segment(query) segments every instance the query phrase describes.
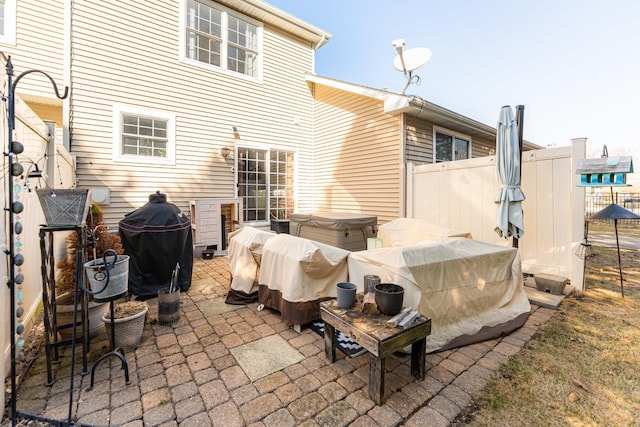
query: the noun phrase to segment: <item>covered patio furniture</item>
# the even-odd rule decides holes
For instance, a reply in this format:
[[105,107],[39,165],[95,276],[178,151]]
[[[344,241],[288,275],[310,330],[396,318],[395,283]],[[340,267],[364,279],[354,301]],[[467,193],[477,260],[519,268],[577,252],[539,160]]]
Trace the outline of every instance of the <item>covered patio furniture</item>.
[[463,231],[451,229],[424,220],[412,218],[399,218],[379,226],[378,238],[382,239],[382,243],[383,247],[397,247],[413,245],[422,241],[450,237],[462,237],[472,239],[471,233]]
[[[336,283],[348,281],[347,260],[350,252],[342,249],[286,234],[278,234],[264,243],[260,268],[258,301],[268,307],[279,311],[284,322],[294,325],[302,325],[320,318],[319,302],[336,296]],[[358,288],[362,292],[362,285]]]
[[268,240],[276,235],[275,233],[266,231],[251,227],[243,227],[229,234],[228,258],[231,277],[230,288],[226,298],[226,303],[231,304],[247,304],[258,300],[258,283],[263,246]]
[[427,352],[453,348],[503,335],[523,325],[530,312],[529,301],[524,291],[520,257],[516,248],[495,245],[464,238],[446,238],[424,241],[413,246],[383,248],[352,253],[348,260],[350,281],[362,288],[365,273],[379,275],[382,282],[398,284],[405,289],[404,306],[409,306],[432,319],[432,331],[427,340]]

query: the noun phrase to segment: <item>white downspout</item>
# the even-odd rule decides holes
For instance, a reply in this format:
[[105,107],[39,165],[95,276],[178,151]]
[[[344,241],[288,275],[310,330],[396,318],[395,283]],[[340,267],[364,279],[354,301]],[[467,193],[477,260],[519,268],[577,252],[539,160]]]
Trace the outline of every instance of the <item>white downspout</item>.
[[72,16],[73,0],[64,0],[64,21],[65,25],[63,39],[63,85],[69,88],[69,95],[63,101],[62,121],[63,129],[63,139],[62,143],[69,153],[71,152],[70,144],[71,142],[70,119],[71,100],[73,96],[71,84],[71,61],[72,39]]
[[400,186],[401,188],[399,200],[399,216],[403,218],[407,218],[407,204],[411,198],[407,193],[408,189],[407,182],[409,178],[408,175],[408,171],[406,161],[406,135],[407,131],[406,126],[406,113],[402,113],[400,120],[400,138],[399,169]]

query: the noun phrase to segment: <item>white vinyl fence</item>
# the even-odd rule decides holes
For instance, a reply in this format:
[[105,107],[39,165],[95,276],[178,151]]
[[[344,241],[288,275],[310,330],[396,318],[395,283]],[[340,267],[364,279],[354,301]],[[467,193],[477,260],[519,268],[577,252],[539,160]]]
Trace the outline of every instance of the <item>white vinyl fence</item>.
[[[525,235],[518,241],[524,272],[534,274],[544,272],[568,277],[577,290],[583,290],[583,262],[577,255],[584,232],[584,187],[578,187],[579,177],[575,172],[578,159],[584,158],[586,150],[586,139],[573,139],[571,146],[523,152],[522,165],[522,188],[526,198],[523,203]],[[511,245],[512,240],[500,238],[494,231],[496,219],[496,206],[494,199],[499,187],[494,156],[459,161],[415,166],[410,164],[408,168],[407,191],[408,197],[407,216],[426,220],[445,227],[471,232],[474,239],[496,244]]]

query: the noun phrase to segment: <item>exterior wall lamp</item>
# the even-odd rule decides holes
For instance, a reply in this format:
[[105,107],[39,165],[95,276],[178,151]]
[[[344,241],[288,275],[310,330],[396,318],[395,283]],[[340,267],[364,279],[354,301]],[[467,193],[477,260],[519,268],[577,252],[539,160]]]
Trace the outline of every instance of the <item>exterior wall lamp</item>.
[[224,159],[228,159],[231,154],[232,154],[232,149],[229,147],[225,146],[220,148],[220,154]]

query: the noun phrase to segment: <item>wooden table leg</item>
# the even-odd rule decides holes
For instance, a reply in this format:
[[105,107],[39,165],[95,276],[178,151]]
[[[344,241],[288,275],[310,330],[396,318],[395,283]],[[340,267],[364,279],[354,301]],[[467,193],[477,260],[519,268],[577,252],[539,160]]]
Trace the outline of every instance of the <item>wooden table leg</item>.
[[385,358],[379,358],[371,354],[370,355],[370,364],[369,387],[369,394],[372,400],[378,405],[383,404],[385,400],[384,395],[384,387],[385,383],[384,379],[385,369]]
[[411,361],[411,372],[414,377],[420,380],[424,380],[425,376],[426,352],[426,338],[424,338],[418,341],[417,341],[412,344]]
[[326,358],[332,363],[336,361],[336,350],[335,345],[336,341],[335,336],[335,328],[327,322],[325,322],[324,327],[325,354]]

